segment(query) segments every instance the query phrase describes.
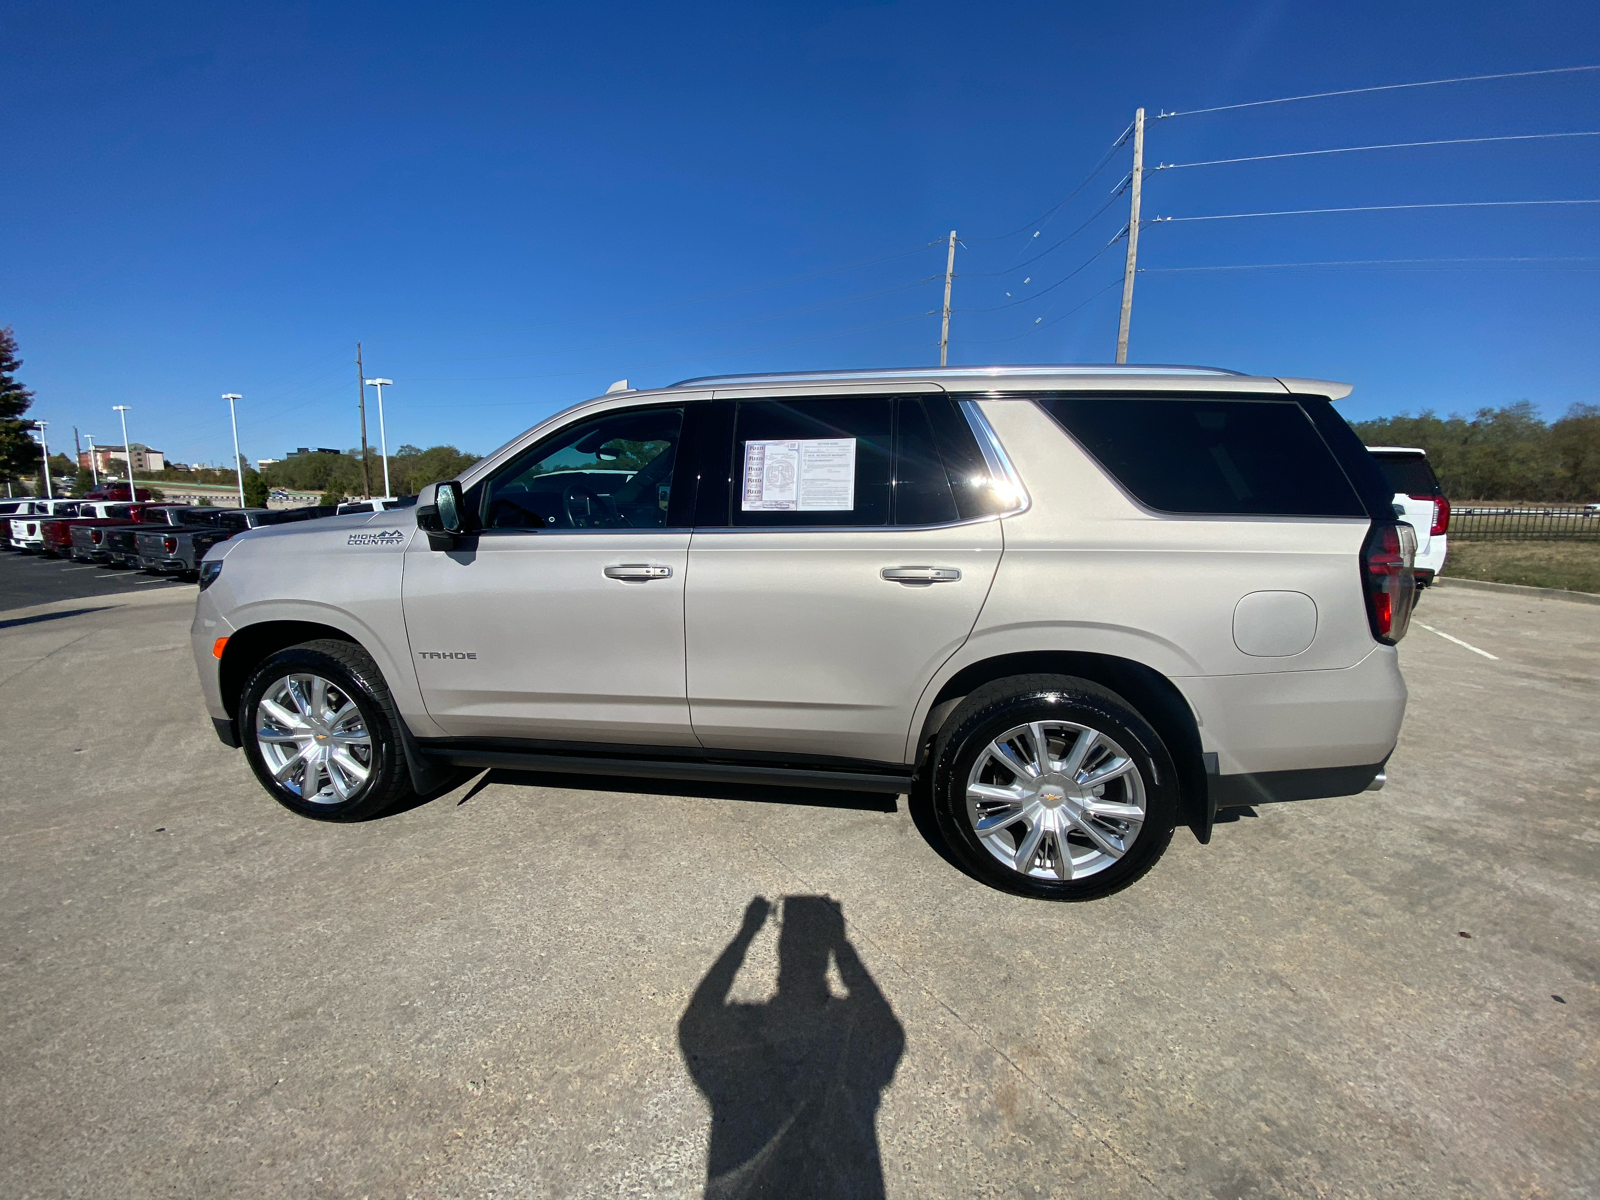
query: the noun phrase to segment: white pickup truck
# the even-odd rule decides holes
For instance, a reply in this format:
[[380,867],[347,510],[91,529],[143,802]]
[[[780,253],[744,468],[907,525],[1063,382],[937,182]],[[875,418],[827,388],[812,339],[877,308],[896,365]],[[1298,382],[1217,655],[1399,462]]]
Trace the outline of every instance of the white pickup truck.
[[10,515],[7,543],[10,548],[26,552],[36,552],[42,547],[43,537],[40,525],[40,518],[67,516],[76,516],[85,503],[81,500],[48,499],[23,501]]

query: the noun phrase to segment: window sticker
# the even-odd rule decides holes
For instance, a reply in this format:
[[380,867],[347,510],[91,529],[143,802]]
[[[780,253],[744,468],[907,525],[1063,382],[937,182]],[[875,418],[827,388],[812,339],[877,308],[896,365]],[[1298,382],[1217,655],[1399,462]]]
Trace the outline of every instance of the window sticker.
[[742,511],[847,511],[855,508],[856,438],[746,441]]

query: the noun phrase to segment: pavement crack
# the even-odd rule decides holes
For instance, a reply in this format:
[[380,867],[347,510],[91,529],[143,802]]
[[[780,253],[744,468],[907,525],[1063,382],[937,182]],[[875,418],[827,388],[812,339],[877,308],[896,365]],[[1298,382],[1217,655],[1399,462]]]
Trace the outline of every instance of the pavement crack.
[[60,646],[23,667],[0,681],[0,688],[4,687],[28,671],[45,662],[62,651],[93,635],[96,630],[90,630]]

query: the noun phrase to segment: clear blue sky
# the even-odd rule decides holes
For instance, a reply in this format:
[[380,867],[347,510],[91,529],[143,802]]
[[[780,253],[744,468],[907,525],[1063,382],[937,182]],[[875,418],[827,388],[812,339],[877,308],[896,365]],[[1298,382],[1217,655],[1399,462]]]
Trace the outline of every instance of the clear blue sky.
[[[1127,168],[1126,152],[1045,224],[1029,223],[1078,184],[1143,104],[1151,113],[1411,80],[1600,63],[1600,5],[1574,3],[1021,5],[116,5],[11,0],[0,7],[1,187],[0,324],[13,324],[56,447],[77,428],[114,440],[113,403],[130,403],[132,435],[184,461],[225,461],[230,451],[224,392],[240,392],[243,451],[254,459],[299,446],[356,444],[354,342],[363,341],[368,373],[389,376],[390,445],[450,442],[480,452],[622,376],[646,386],[706,373],[936,362],[943,236],[960,230],[952,362],[1110,361],[1115,347],[1120,245],[1047,294],[1119,231],[1125,199],[1041,261],[999,276],[1091,217]],[[1158,225],[1143,231],[1130,358],[1353,381],[1347,415],[1474,408],[1529,397],[1548,415],[1600,397],[1600,205],[1369,213]],[[1146,217],[1377,204],[1600,197],[1600,137],[1396,150],[1161,171],[1146,182]],[[1376,143],[1600,129],[1600,71],[1318,100],[1152,122],[1146,151],[1151,165]],[[1177,272],[1169,268],[1399,258],[1558,258],[1576,261]]]

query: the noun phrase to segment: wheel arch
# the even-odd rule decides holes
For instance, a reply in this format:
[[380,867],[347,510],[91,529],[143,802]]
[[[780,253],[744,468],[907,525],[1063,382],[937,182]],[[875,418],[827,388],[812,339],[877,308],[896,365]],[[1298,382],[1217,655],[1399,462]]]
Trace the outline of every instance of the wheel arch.
[[1169,751],[1176,767],[1180,792],[1180,821],[1187,824],[1201,843],[1209,842],[1214,815],[1196,715],[1184,695],[1170,679],[1146,664],[1114,655],[1077,651],[1029,651],[997,655],[965,665],[942,684],[929,707],[914,750],[914,759],[921,764],[945,720],[966,695],[986,684],[1012,676],[1043,673],[1069,675],[1088,680],[1116,692],[1148,720]]
[[360,645],[358,640],[345,631],[325,624],[298,620],[269,620],[243,627],[228,636],[220,664],[218,681],[223,703],[230,717],[237,720],[239,700],[246,680],[254,667],[279,650],[308,641],[321,639],[338,640]]

